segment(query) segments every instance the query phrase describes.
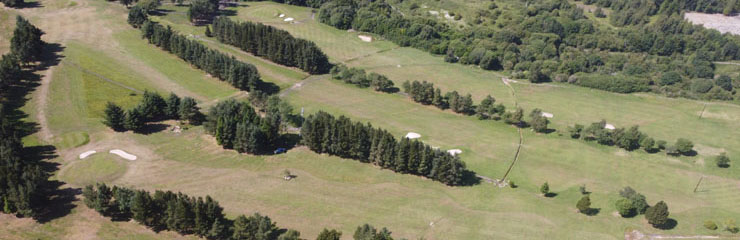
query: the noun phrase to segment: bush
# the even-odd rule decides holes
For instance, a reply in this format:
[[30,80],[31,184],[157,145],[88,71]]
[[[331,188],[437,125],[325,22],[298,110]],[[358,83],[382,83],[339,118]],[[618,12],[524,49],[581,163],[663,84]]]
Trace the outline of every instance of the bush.
[[590,198],[588,195],[584,195],[577,203],[576,206],[580,213],[589,214],[592,212],[590,205],[591,206]]
[[722,153],[716,157],[715,162],[716,160],[716,165],[721,168],[728,168],[730,165],[730,161],[729,157],[727,157],[726,153]]
[[621,198],[615,202],[615,206],[617,210],[622,217],[628,217],[634,215],[636,212],[636,210],[633,203],[630,199],[625,198]]
[[666,203],[660,200],[655,206],[649,207],[645,213],[645,216],[649,223],[655,227],[660,227],[665,226],[668,222],[668,218],[669,214],[668,207]]
[[677,151],[680,153],[685,155],[691,153],[693,150],[693,143],[689,140],[683,138],[679,138],[676,143],[675,146]]
[[692,82],[691,86],[691,90],[694,92],[699,93],[706,93],[710,91],[714,85],[711,80],[707,79],[694,79]]
[[725,230],[726,230],[732,233],[736,233],[740,232],[740,229],[736,224],[735,220],[731,219],[727,221],[726,224]]
[[678,72],[674,71],[663,73],[660,79],[660,84],[663,85],[673,85],[673,84],[681,82],[682,79],[680,74]]
[[576,85],[608,91],[613,92],[621,93],[644,92],[649,90],[647,82],[633,77],[623,76],[597,75],[579,75],[575,83]]
[[710,230],[717,230],[718,228],[717,224],[714,221],[708,220],[704,222],[704,227]]
[[540,191],[543,195],[548,195],[550,193],[549,186],[548,182],[546,182],[541,186]]

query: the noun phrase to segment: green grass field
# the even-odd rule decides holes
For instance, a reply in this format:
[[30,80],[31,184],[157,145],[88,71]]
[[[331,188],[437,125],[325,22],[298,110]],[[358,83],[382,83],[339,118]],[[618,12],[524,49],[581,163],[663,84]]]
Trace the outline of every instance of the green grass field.
[[[380,40],[371,43],[361,42],[356,33],[337,30],[316,22],[310,9],[265,2],[248,2],[234,9],[238,19],[263,22],[288,31],[298,37],[316,42],[332,60],[387,75],[399,86],[404,80],[427,80],[447,91],[471,93],[477,101],[490,94],[510,108],[517,102],[528,111],[536,107],[554,114],[552,127],[561,130],[574,123],[588,123],[604,119],[618,127],[639,124],[642,130],[657,138],[672,141],[681,136],[695,141],[698,157],[668,157],[662,153],[648,154],[640,150],[629,152],[616,148],[572,139],[557,132],[545,135],[523,129],[524,141],[520,158],[509,176],[520,188],[498,188],[486,182],[468,187],[450,187],[420,177],[399,174],[355,161],[317,154],[300,147],[278,156],[253,156],[224,150],[198,126],[177,134],[166,130],[148,135],[112,132],[100,124],[102,107],[108,100],[130,107],[141,97],[120,85],[166,93],[173,91],[198,98],[203,105],[234,95],[238,91],[143,41],[137,31],[125,25],[125,9],[116,3],[82,0],[74,7],[82,19],[97,19],[104,28],[98,40],[68,37],[49,27],[50,37],[59,37],[65,48],[63,62],[54,68],[45,113],[59,153],[60,170],[54,177],[75,188],[96,181],[152,190],[157,189],[181,191],[192,196],[210,195],[220,202],[229,217],[257,212],[270,216],[280,226],[299,230],[305,238],[312,239],[324,228],[338,228],[348,240],[358,225],[366,223],[391,229],[395,238],[460,239],[620,239],[633,228],[646,233],[690,235],[721,233],[706,230],[702,225],[705,220],[723,221],[740,216],[740,171],[737,163],[727,170],[714,167],[711,157],[726,150],[735,163],[740,156],[740,139],[733,129],[740,127],[740,106],[728,103],[707,103],[703,115],[704,102],[659,97],[647,94],[616,94],[559,84],[533,85],[513,82],[516,99],[501,80],[502,74],[468,66],[444,63],[440,57]],[[281,67],[206,38],[199,38],[204,44],[256,65],[264,78],[284,89],[309,76],[309,81],[286,94],[285,99],[308,114],[321,110],[381,126],[400,138],[408,132],[421,133],[423,142],[445,149],[459,148],[469,169],[492,178],[500,178],[512,160],[519,138],[516,128],[497,121],[481,121],[413,102],[400,94],[379,93],[330,80],[328,76],[311,76],[294,69]],[[0,227],[1,239],[160,239],[181,238],[170,232],[155,233],[131,222],[110,222],[76,201],[77,207],[65,216],[44,224],[15,219],[9,220],[10,228]],[[627,185],[646,195],[650,205],[664,199],[678,225],[672,230],[656,230],[640,216],[625,219],[614,215],[618,191]],[[203,28],[190,25],[183,16],[184,8],[167,5],[169,13],[156,19],[185,34],[202,35]],[[591,192],[592,206],[601,210],[595,217],[578,213],[574,205],[581,196],[577,189],[583,184]],[[125,161],[106,153],[115,146],[140,157],[135,161]],[[27,12],[42,26],[52,26],[53,17],[42,11]],[[538,193],[539,186],[547,180],[556,197],[547,199]],[[80,161],[76,155],[92,148],[100,153]],[[280,172],[288,168],[297,178],[285,182]],[[441,2],[439,7],[452,10],[468,5]],[[301,23],[287,24],[277,17],[281,12]],[[695,194],[694,187],[701,176],[705,178]],[[732,68],[720,68],[731,74]],[[23,110],[33,112],[31,105]]]

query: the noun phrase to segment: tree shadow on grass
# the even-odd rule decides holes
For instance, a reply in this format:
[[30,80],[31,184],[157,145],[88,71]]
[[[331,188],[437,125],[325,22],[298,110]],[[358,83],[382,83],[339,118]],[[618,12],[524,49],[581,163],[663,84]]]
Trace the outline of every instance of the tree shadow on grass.
[[21,4],[18,8],[24,9],[27,8],[39,8],[44,6],[40,3],[41,2],[35,1],[33,2],[25,2]]
[[552,198],[558,196],[558,193],[550,192],[543,195],[548,198]]
[[469,170],[465,170],[462,175],[460,186],[470,186],[477,185],[481,183],[481,179],[480,178],[476,176],[475,172]]
[[135,132],[137,133],[145,135],[149,135],[155,133],[161,132],[165,130],[169,127],[169,125],[161,123],[147,123],[143,128]]
[[259,85],[258,85],[256,90],[261,91],[269,95],[275,94],[279,92],[280,91],[280,87],[275,84],[276,83],[262,81]]
[[653,226],[656,228],[663,230],[669,230],[674,228],[677,226],[677,222],[675,219],[669,218],[665,224],[657,226]]
[[587,211],[583,212],[585,215],[591,216],[594,216],[599,214],[601,210],[600,208],[590,208]]

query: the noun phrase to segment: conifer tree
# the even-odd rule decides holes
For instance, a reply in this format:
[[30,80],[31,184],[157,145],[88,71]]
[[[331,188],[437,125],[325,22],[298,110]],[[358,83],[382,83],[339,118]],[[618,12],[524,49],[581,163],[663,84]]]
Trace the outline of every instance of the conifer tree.
[[21,70],[18,59],[14,56],[10,54],[6,54],[1,56],[0,63],[0,95],[4,95],[4,91],[7,87],[17,83],[20,78]]
[[[137,28],[141,27],[144,23],[148,21],[148,16],[144,9],[137,5],[132,7],[129,11],[128,15],[127,22],[134,27]],[[121,0],[124,1],[132,1],[130,0]],[[129,4],[125,4],[123,5],[127,5]]]
[[123,110],[117,105],[109,101],[106,106],[105,113],[105,117],[104,124],[109,127],[116,131],[124,131],[125,129],[124,125],[125,119],[125,114]]
[[44,33],[38,28],[33,25],[24,18],[19,15],[16,18],[16,27],[11,38],[11,52],[21,63],[30,63],[39,60],[42,52],[44,43],[41,39],[41,37]]
[[668,205],[661,201],[654,206],[648,208],[645,213],[645,216],[649,223],[655,227],[663,227],[668,221],[669,212],[668,211]]
[[166,106],[164,110],[165,116],[169,119],[180,119],[180,114],[179,114],[181,98],[172,92],[167,99],[166,102]]
[[145,125],[145,122],[144,117],[139,108],[134,108],[127,111],[124,123],[124,127],[129,130],[131,130],[135,132],[138,132],[142,130]]

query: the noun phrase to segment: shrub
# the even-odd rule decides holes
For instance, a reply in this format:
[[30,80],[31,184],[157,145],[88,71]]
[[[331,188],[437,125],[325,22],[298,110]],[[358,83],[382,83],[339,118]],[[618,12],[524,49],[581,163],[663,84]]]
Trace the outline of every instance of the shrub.
[[705,79],[694,79],[692,82],[691,86],[691,90],[694,92],[699,93],[706,93],[710,91],[713,86],[713,84],[711,80]]
[[580,213],[589,214],[591,213],[591,205],[590,198],[588,195],[584,195],[577,203],[576,206]]
[[736,224],[735,220],[731,219],[729,220],[727,220],[725,230],[726,230],[732,233],[736,233],[740,232],[740,229]]
[[714,221],[708,220],[704,222],[704,227],[710,230],[717,230],[718,228],[717,224]]
[[715,162],[716,160],[716,165],[721,168],[728,168],[730,165],[730,161],[729,157],[727,157],[726,153],[722,153],[716,157]]
[[668,222],[668,218],[669,214],[668,207],[666,203],[660,200],[655,206],[649,207],[645,213],[645,216],[649,223],[655,227],[660,227],[665,226]]
[[660,79],[660,84],[663,85],[672,85],[681,81],[681,76],[678,72],[674,71],[663,73]]
[[675,146],[677,151],[682,154],[687,154],[693,151],[693,143],[689,140],[683,138],[679,138],[676,143]]
[[550,193],[549,186],[548,182],[546,182],[541,186],[540,191],[543,195],[548,195]]
[[631,216],[636,213],[636,210],[633,203],[630,199],[625,198],[621,198],[615,202],[615,206],[617,210],[622,217],[627,217]]

